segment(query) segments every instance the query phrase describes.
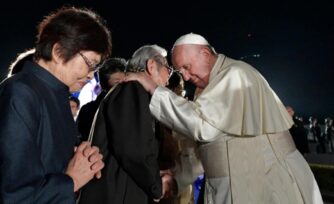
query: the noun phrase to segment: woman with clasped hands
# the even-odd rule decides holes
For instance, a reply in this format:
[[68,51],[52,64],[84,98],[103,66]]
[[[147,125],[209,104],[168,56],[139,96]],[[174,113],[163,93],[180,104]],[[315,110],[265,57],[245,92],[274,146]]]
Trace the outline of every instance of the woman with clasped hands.
[[38,204],[43,203],[74,204],[76,199],[75,192],[95,176],[100,179],[104,163],[97,147],[92,147],[89,142],[84,142],[75,148],[75,144],[78,133],[71,113],[68,99],[70,92],[78,91],[90,80],[102,61],[109,56],[111,48],[110,33],[99,16],[90,10],[70,7],[61,9],[49,15],[39,24],[37,38],[33,60],[25,62],[22,71],[4,80],[0,85],[0,193],[0,203],[31,203]]

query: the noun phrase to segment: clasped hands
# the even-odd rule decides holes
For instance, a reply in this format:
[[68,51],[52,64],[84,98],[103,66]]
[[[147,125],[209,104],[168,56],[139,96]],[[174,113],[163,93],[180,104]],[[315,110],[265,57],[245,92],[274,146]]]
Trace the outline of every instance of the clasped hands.
[[92,179],[94,178],[94,175],[97,179],[101,178],[101,170],[104,166],[104,162],[102,160],[103,156],[99,153],[99,149],[95,146],[91,146],[90,142],[82,142],[79,146],[74,149],[74,155],[70,161],[66,170],[66,174],[72,178],[74,183],[74,192],[78,191],[78,190]]

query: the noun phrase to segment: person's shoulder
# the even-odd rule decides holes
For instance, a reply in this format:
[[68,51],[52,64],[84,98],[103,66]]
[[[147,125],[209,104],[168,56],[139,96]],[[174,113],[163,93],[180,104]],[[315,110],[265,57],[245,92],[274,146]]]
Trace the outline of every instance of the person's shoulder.
[[294,118],[293,119],[294,123],[298,126],[303,127],[304,127],[304,126],[303,122],[298,119]]
[[120,89],[123,91],[133,91],[137,92],[142,93],[146,92],[144,88],[139,82],[135,81],[131,81],[127,82],[120,84]]
[[122,85],[128,87],[138,87],[136,88],[141,87],[143,86],[137,81],[127,81],[129,82],[125,82],[120,85]]
[[245,62],[241,60],[231,60],[229,65],[228,66],[228,74],[233,76],[233,78],[238,77],[239,77],[242,79],[249,79],[253,81],[257,81],[259,79],[264,78],[260,72],[254,67],[246,62]]
[[83,110],[88,109],[93,106],[95,105],[96,101],[96,100],[92,101],[91,101],[85,104],[80,108]]
[[26,79],[22,76],[17,74],[17,75],[11,77],[7,79],[0,84],[0,97],[2,101],[6,101],[10,103],[16,104],[16,106],[27,106],[31,108],[36,106],[39,102],[39,95],[32,85],[32,82]]
[[79,115],[87,111],[88,111],[94,107],[94,101],[90,101],[92,102],[89,102],[82,106],[80,109]]
[[26,93],[26,94],[34,92],[33,88],[31,86],[31,80],[28,79],[30,78],[24,75],[26,74],[22,74],[20,73],[15,75],[14,75],[4,80],[0,85],[2,92],[2,93],[13,94],[22,94]]
[[133,97],[137,97],[138,95],[147,94],[148,94],[139,82],[135,81],[128,81],[130,82],[126,82],[119,84],[107,93],[107,95],[103,98],[102,103],[104,104],[109,103],[120,98],[126,97],[125,98]]
[[243,72],[247,72],[249,70],[254,70],[255,68],[251,65],[241,60],[231,60],[229,64],[230,71],[231,70]]

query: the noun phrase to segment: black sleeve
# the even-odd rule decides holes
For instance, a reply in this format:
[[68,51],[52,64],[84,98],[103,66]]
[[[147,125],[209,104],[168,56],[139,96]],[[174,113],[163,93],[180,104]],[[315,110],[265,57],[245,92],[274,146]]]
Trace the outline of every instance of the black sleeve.
[[120,86],[118,92],[115,96],[110,98],[105,114],[108,130],[111,131],[108,135],[112,135],[110,142],[112,147],[114,156],[122,167],[127,173],[136,183],[139,187],[143,189],[150,198],[160,198],[162,194],[162,187],[158,164],[157,160],[158,156],[158,144],[153,132],[152,119],[149,109],[150,96],[138,82],[129,82]]
[[75,203],[75,196],[73,190],[73,182],[70,177],[61,172],[55,172],[51,174],[45,174],[44,167],[42,163],[39,149],[36,145],[35,137],[38,130],[38,122],[42,119],[39,113],[39,102],[34,96],[34,92],[28,87],[15,84],[15,86],[4,88],[0,90],[0,146],[0,203]]

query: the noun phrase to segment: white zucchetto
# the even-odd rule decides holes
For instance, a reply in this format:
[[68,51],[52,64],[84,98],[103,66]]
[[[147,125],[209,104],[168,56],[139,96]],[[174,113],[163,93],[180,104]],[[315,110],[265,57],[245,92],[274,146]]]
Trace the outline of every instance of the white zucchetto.
[[177,46],[178,45],[194,44],[195,45],[209,45],[208,41],[203,37],[200,35],[192,33],[191,33],[184,35],[178,38],[174,44],[173,47]]

